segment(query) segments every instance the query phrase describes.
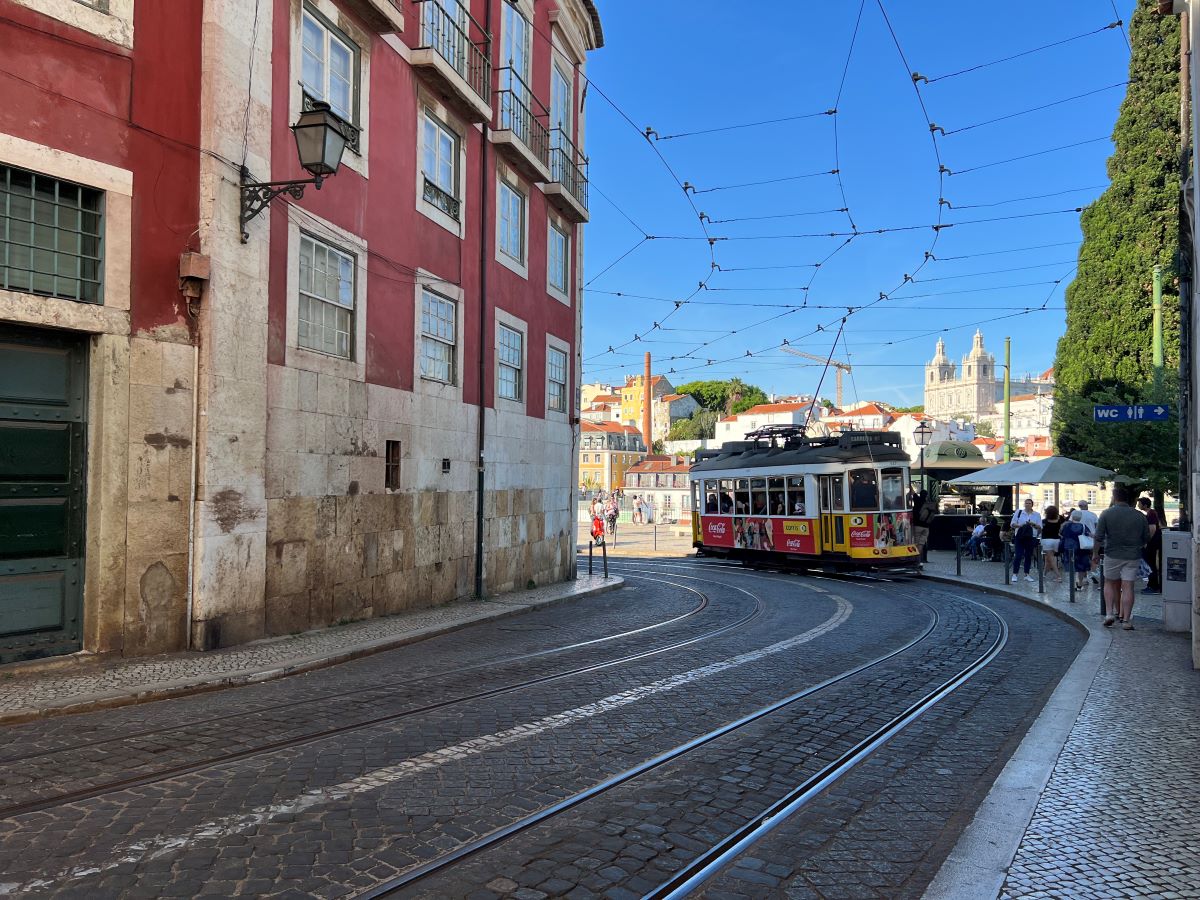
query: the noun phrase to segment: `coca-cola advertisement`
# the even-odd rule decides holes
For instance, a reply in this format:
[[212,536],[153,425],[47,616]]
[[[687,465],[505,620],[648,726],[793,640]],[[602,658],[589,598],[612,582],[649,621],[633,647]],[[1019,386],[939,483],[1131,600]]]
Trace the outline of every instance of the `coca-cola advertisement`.
[[816,523],[812,520],[799,520],[757,517],[703,516],[701,533],[703,543],[709,546],[775,552],[804,553],[812,554],[817,552],[815,539]]

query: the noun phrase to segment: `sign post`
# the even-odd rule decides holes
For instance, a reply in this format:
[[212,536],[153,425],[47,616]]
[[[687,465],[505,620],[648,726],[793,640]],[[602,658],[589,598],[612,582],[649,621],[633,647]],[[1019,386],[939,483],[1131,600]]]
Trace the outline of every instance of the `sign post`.
[[1171,409],[1169,404],[1131,404],[1127,405],[1093,405],[1093,417],[1095,422],[1105,423],[1150,422],[1165,422],[1170,421]]

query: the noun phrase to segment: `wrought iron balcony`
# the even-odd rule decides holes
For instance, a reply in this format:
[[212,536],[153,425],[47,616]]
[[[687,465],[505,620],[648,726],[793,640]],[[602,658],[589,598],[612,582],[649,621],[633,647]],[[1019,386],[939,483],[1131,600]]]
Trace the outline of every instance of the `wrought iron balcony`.
[[428,177],[424,177],[423,188],[423,199],[432,204],[455,220],[460,221],[461,202],[452,195],[431,181]]
[[568,137],[562,127],[550,130],[550,159],[551,181],[544,186],[545,194],[562,212],[576,222],[586,222],[588,218],[588,161]]
[[534,95],[529,87],[510,65],[497,71],[498,79],[496,120],[492,139],[498,146],[510,148],[512,161],[530,177],[541,182],[550,182],[548,110]]
[[489,97],[492,70],[490,60],[490,33],[463,9],[458,9],[453,15],[437,0],[416,0],[421,18],[417,46],[413,49],[412,65],[429,76],[475,122],[487,122],[492,114]]

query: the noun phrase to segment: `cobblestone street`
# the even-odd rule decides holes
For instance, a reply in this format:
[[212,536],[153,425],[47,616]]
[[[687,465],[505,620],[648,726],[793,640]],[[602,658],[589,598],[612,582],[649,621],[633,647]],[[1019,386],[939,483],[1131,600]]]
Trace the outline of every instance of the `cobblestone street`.
[[[289,678],[143,705],[10,726],[0,753],[0,891],[21,895],[79,897],[222,896],[352,896],[384,886],[399,894],[438,897],[637,896],[704,864],[707,895],[919,896],[1083,640],[1077,629],[1036,609],[957,588],[910,581],[870,582],[751,572],[707,562],[612,558],[625,586]],[[713,848],[807,785],[812,795],[748,851],[711,858]]]

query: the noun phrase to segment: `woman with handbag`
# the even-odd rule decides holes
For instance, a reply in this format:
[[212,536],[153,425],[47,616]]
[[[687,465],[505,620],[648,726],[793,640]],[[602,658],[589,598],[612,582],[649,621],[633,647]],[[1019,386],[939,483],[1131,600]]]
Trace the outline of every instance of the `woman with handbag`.
[[1057,506],[1051,505],[1046,508],[1043,514],[1043,527],[1041,533],[1041,547],[1045,562],[1045,571],[1048,576],[1052,575],[1057,583],[1063,583],[1063,569],[1059,563],[1058,556],[1060,545],[1060,532],[1064,522],[1064,518],[1060,516]]
[[1025,499],[1024,508],[1013,515],[1010,524],[1013,534],[1014,551],[1011,580],[1011,584],[1018,581],[1018,571],[1023,561],[1025,580],[1031,582],[1036,580],[1029,574],[1042,525],[1041,517],[1034,509],[1033,499]]
[[1082,512],[1077,508],[1070,513],[1069,521],[1063,525],[1060,534],[1060,555],[1065,559],[1070,558],[1070,554],[1074,553],[1073,575],[1077,591],[1082,589],[1087,582],[1087,577],[1091,567],[1092,550],[1094,546],[1094,539],[1088,526],[1084,524]]

